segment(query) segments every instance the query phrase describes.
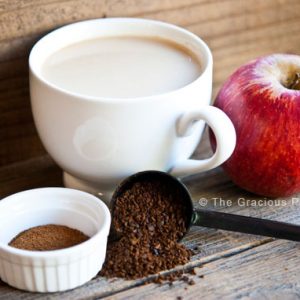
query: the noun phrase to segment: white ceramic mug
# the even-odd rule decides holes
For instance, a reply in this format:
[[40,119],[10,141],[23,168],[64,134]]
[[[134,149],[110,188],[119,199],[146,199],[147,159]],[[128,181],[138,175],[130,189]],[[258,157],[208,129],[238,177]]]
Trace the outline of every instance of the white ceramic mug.
[[[84,21],[65,26],[46,35],[33,48],[29,57],[31,103],[35,123],[42,142],[51,156],[64,171],[64,181],[66,186],[104,195],[107,200],[119,181],[136,172],[144,170],[161,170],[170,172],[178,177],[208,170],[221,164],[230,157],[235,147],[236,137],[234,128],[228,117],[220,109],[210,106],[212,83],[212,56],[208,47],[199,37],[184,29],[173,25],[153,20],[125,18],[110,18]],[[197,79],[184,87],[164,94],[135,98],[114,98],[83,96],[56,86],[42,76],[41,68],[45,60],[56,51],[74,43],[94,38],[121,35],[159,37],[176,42],[191,50],[201,61],[203,71]],[[200,160],[189,159],[201,137],[206,122],[216,135],[217,149],[211,158]]]

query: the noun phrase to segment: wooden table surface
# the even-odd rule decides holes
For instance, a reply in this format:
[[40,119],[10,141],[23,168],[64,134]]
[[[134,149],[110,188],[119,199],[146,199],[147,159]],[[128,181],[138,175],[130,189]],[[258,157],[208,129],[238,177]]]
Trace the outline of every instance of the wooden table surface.
[[[29,106],[27,61],[29,49],[38,38],[47,32],[61,25],[83,19],[101,17],[124,16],[143,17],[162,20],[182,26],[203,37],[213,51],[215,68],[214,79],[214,96],[227,76],[237,67],[248,60],[258,56],[275,52],[290,52],[300,54],[300,0],[294,0],[137,0],[5,0],[0,3],[0,198],[15,192],[30,188],[44,186],[62,186],[61,171],[45,152],[35,131]],[[144,285],[148,278],[130,281],[118,279],[113,280],[97,277],[81,287],[69,292],[49,294],[30,293],[16,290],[0,282],[0,299],[96,299],[100,298],[121,299],[175,299],[179,297],[186,299],[295,299],[300,297],[300,243],[203,228],[194,227],[182,242],[195,252],[191,261],[183,267],[187,271],[195,268],[196,275],[192,275],[196,285],[188,285],[181,281],[174,282],[173,286],[152,283]],[[300,224],[300,194],[290,198],[271,200],[250,194],[236,187],[224,173],[220,167],[212,171],[186,178],[185,182],[190,189],[194,198],[195,206],[211,208],[233,213],[291,222]],[[206,134],[194,157],[207,157],[211,153]]]

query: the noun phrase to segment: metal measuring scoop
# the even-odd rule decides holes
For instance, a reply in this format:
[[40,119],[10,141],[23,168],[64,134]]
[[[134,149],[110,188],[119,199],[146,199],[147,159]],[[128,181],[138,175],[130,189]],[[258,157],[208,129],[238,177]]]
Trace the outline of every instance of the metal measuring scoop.
[[300,226],[282,222],[244,216],[203,209],[198,209],[194,208],[191,196],[186,186],[179,180],[173,176],[167,173],[159,171],[144,171],[132,175],[121,182],[113,194],[111,202],[112,218],[114,213],[114,206],[117,198],[124,192],[129,189],[136,182],[141,182],[149,180],[155,180],[162,183],[167,183],[173,185],[180,191],[182,202],[185,207],[186,213],[186,232],[182,235],[185,235],[189,230],[191,226],[199,226],[225,230],[244,233],[271,237],[296,241],[300,241]]

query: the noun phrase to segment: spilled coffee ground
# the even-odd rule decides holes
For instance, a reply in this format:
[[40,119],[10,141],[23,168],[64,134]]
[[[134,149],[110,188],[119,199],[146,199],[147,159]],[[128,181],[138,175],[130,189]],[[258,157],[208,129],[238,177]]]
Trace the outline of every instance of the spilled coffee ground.
[[134,279],[157,273],[164,270],[173,268],[178,265],[182,265],[188,262],[191,255],[191,251],[185,248],[185,246],[176,242],[185,234],[187,224],[185,208],[181,201],[181,191],[175,187],[171,183],[154,181],[135,182],[128,190],[127,190],[117,197],[114,208],[113,215],[113,223],[114,229],[122,236],[119,240],[108,245],[106,260],[100,275],[108,277],[119,277],[129,279]]

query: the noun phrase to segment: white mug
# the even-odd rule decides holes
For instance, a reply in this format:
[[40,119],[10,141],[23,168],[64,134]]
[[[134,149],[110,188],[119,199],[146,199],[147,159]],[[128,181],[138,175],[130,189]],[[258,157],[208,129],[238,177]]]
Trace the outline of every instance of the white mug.
[[[199,37],[184,29],[170,24],[152,20],[128,18],[110,18],[84,21],[65,26],[48,34],[35,44],[29,56],[31,102],[34,119],[39,135],[46,149],[55,161],[64,171],[64,182],[67,187],[76,188],[101,195],[107,201],[120,180],[136,172],[146,170],[160,170],[169,172],[177,176],[183,176],[205,171],[220,165],[229,158],[235,147],[236,137],[233,125],[227,116],[220,109],[210,106],[212,83],[212,56],[208,47]],[[134,98],[115,98],[83,96],[56,86],[41,75],[41,68],[46,59],[56,51],[74,43],[95,38],[122,35],[153,37],[159,37],[173,41],[191,50],[201,60],[202,72],[196,80],[179,89],[158,95]],[[189,159],[198,144],[206,122],[216,135],[217,148],[212,157],[202,160]]]

